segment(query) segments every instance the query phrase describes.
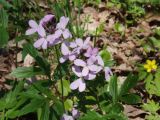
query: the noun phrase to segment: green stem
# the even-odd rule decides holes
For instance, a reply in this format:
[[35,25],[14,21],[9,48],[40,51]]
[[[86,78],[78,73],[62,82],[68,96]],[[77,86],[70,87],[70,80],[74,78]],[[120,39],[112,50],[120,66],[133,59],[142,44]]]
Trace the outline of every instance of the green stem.
[[94,91],[89,87],[87,88],[89,89],[92,94],[93,92],[93,95],[96,99],[97,104],[100,111],[102,114],[102,110],[101,107],[99,103],[99,100],[98,93],[94,93],[96,92]]
[[64,93],[63,84],[62,75],[61,66],[59,60],[60,57],[59,52],[57,46],[55,46],[57,58],[58,65],[60,65],[59,68],[60,75],[61,77],[60,76],[61,88],[62,93],[61,100],[62,98],[63,108],[65,112],[64,99]]

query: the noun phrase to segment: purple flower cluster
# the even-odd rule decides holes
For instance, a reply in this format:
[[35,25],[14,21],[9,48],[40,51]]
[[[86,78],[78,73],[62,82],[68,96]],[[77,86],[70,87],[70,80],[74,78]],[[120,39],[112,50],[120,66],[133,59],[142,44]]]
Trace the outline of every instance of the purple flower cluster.
[[70,88],[73,90],[77,89],[81,92],[85,90],[86,89],[86,85],[85,80],[92,80],[96,78],[97,74],[101,72],[102,71],[104,71],[106,80],[108,80],[112,74],[112,73],[109,67],[105,67],[104,64],[104,63],[100,55],[99,56],[99,52],[98,48],[92,46],[89,37],[87,37],[84,41],[80,38],[78,38],[74,41],[70,42],[66,42],[62,43],[61,47],[61,51],[63,56],[60,58],[60,62],[63,63],[67,60],[69,60],[73,62],[72,70],[78,78],[78,79],[71,83]]
[[64,41],[65,39],[72,38],[72,36],[70,32],[66,27],[69,21],[69,18],[67,17],[62,16],[60,19],[59,23],[57,23],[53,34],[49,33],[45,30],[45,25],[49,22],[54,18],[54,15],[50,14],[49,14],[45,16],[40,20],[39,24],[36,23],[36,21],[32,20],[29,21],[29,25],[31,27],[26,31],[26,35],[30,35],[36,33],[38,33],[39,37],[37,41],[34,43],[34,47],[37,48],[47,49],[47,47],[55,45]]
[[62,56],[60,59],[60,63],[64,63],[65,61],[69,60],[73,63],[72,70],[74,74],[78,77],[78,79],[72,82],[70,86],[71,89],[74,90],[78,89],[81,92],[85,90],[86,88],[86,80],[91,80],[95,79],[98,74],[103,71],[105,74],[105,79],[108,80],[112,74],[112,73],[109,67],[105,67],[102,59],[100,55],[99,54],[99,49],[95,47],[91,44],[90,37],[88,37],[84,40],[80,39],[82,38],[77,38],[73,41],[69,42],[70,41],[66,41],[70,38],[72,38],[72,34],[70,33],[69,29],[66,28],[70,18],[62,16],[60,19],[59,23],[56,23],[55,26],[52,26],[53,33],[49,32],[46,31],[48,31],[46,26],[48,22],[51,22],[54,17],[54,15],[49,14],[43,17],[38,24],[33,20],[30,20],[29,23],[30,29],[26,30],[26,35],[30,35],[34,33],[38,33],[39,37],[39,39],[34,43],[34,47],[37,48],[47,49],[47,47],[55,45],[59,43],[61,43],[61,50]]

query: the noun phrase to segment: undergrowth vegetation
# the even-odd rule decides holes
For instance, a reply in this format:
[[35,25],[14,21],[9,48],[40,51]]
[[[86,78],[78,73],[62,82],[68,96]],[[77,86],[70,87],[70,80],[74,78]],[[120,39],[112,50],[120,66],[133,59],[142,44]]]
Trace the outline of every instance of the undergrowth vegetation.
[[[144,23],[146,16],[151,13],[157,14],[160,7],[160,0],[69,0],[48,0],[44,1],[38,0],[0,0],[0,55],[6,52],[10,54],[11,48],[9,44],[11,40],[15,45],[12,49],[15,56],[13,55],[15,66],[9,73],[9,78],[6,78],[6,81],[0,81],[1,88],[0,95],[0,120],[89,120],[133,120],[126,113],[127,106],[131,106],[144,112],[138,117],[148,120],[160,120],[160,106],[159,102],[160,96],[160,56],[159,52],[160,46],[160,20],[151,20],[148,24]],[[129,60],[123,60],[122,53],[114,53],[115,49],[111,49],[115,45],[120,50],[120,44],[131,42],[138,45],[134,48],[134,53],[128,53],[127,57],[133,56],[131,54],[137,53],[142,57],[131,64],[132,69],[122,69],[116,67],[124,61],[127,66]],[[90,14],[97,12],[102,13],[105,9],[107,12],[99,17],[98,15],[93,16],[86,14],[89,10]],[[17,58],[20,50],[23,62],[18,62]],[[144,29],[138,29],[141,24],[144,25]],[[140,54],[135,50],[140,47]],[[6,85],[12,86],[8,89],[5,89]],[[106,20],[97,21],[102,18]],[[129,46],[122,46],[128,48],[132,48]],[[148,28],[149,25],[155,24]],[[108,17],[103,17],[108,14]],[[147,34],[146,29],[149,31]]]

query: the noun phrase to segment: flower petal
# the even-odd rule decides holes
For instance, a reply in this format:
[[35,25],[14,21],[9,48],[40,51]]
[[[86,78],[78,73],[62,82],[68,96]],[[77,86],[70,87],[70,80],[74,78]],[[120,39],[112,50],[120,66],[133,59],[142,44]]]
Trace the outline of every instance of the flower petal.
[[75,41],[77,45],[81,47],[82,45],[83,47],[83,40],[79,38],[78,37]]
[[69,47],[73,48],[77,47],[77,44],[74,42],[70,42],[69,45]]
[[42,45],[43,50],[44,49],[47,49],[47,44],[49,43],[45,40]]
[[92,53],[92,55],[95,55],[95,57],[98,53],[98,48],[93,48]]
[[85,81],[80,78],[79,85],[79,92],[83,92],[85,90],[86,86],[85,82],[83,82]]
[[40,25],[37,29],[38,34],[42,37],[45,37],[46,36],[45,29]]
[[111,75],[113,74],[110,68],[109,67],[105,67],[104,69],[105,75],[105,79],[108,80],[109,80]]
[[72,36],[69,30],[67,29],[65,29],[63,33],[64,40],[65,39],[67,39],[72,37]]
[[63,44],[62,42],[61,47],[61,51],[63,55],[69,55],[70,54],[70,50],[69,49],[64,42]]
[[87,76],[89,72],[89,71],[88,67],[84,67],[82,70],[82,76]]
[[73,117],[66,114],[63,114],[62,118],[60,119],[63,120],[74,120],[74,118]]
[[44,38],[42,38],[38,39],[34,44],[35,49],[36,48],[40,48],[45,40]]
[[104,66],[104,63],[102,58],[100,57],[102,56],[97,55],[99,56],[96,56],[98,64],[102,66]]
[[80,68],[81,67],[75,66],[74,67],[73,65],[72,70],[78,77],[82,77],[82,72]]
[[51,20],[53,20],[51,19],[55,16],[51,14],[47,14],[49,15],[45,15],[40,21],[40,25],[44,25],[42,24],[49,22]]
[[86,65],[85,61],[84,61],[80,59],[76,59],[74,62],[74,63],[76,66],[80,66],[85,67]]
[[80,84],[81,78],[80,78],[76,80],[71,83],[70,86],[71,89],[74,90],[78,88]]
[[89,72],[89,74],[83,78],[86,80],[92,80],[96,78],[96,74],[92,72]]
[[96,72],[97,73],[101,71],[102,69],[102,67],[95,65],[89,65],[88,67],[90,71]]
[[36,21],[32,20],[29,20],[29,25],[30,27],[35,29],[38,28],[38,23],[37,25]]
[[36,29],[32,28],[30,29],[28,29],[25,34],[26,35],[30,35],[36,32]]
[[60,21],[57,25],[56,28],[59,29],[65,29],[69,21],[69,18],[67,17],[62,16],[60,19]]
[[87,49],[90,45],[89,46],[90,38],[91,37],[87,37],[86,40],[85,40],[83,45],[83,49]]
[[80,113],[77,109],[73,108],[72,110],[72,114],[73,118],[77,119],[80,115]]
[[68,56],[65,56],[61,57],[59,61],[61,62],[59,63],[64,63],[68,58]]
[[96,62],[97,58],[95,56],[91,56],[88,60],[87,58],[87,64],[90,65],[94,64]]
[[70,56],[69,54],[69,60],[72,61],[76,59],[76,55],[75,54],[71,54]]

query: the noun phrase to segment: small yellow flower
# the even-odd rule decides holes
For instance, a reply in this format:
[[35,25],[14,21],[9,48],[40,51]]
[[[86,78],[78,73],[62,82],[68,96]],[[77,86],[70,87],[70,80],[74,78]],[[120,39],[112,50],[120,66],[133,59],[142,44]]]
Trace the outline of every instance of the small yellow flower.
[[151,72],[152,70],[156,70],[157,68],[156,61],[154,60],[150,61],[152,60],[147,60],[145,65],[144,63],[144,68],[148,71],[146,72]]

